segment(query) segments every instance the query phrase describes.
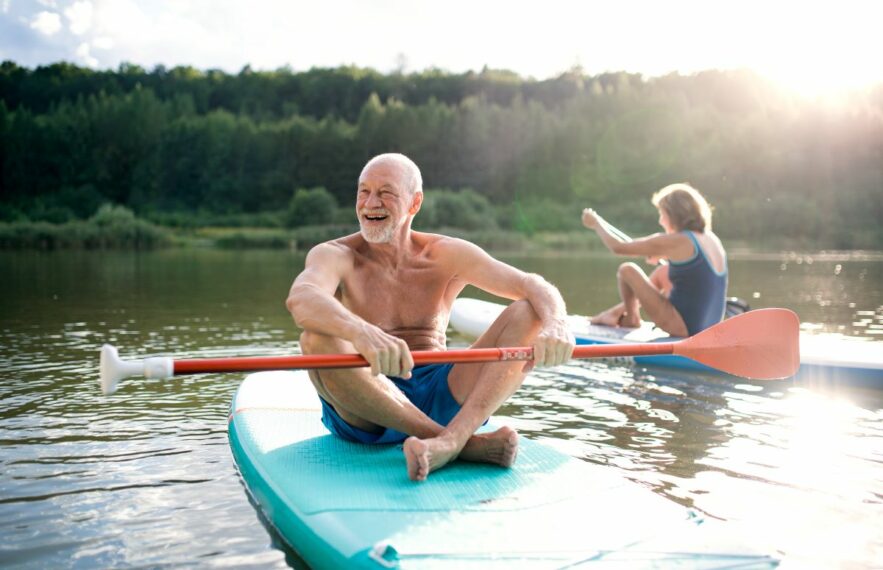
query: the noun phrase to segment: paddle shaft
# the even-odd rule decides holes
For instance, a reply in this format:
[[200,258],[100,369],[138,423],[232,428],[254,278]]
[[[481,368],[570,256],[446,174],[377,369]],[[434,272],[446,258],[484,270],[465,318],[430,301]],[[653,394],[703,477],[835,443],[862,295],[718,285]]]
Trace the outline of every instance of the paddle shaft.
[[[576,346],[573,352],[573,358],[614,357],[661,355],[680,355],[727,373],[752,379],[776,379],[791,376],[799,369],[799,319],[793,312],[783,309],[759,309],[728,319],[693,336],[676,342],[607,344]],[[141,375],[147,378],[168,378],[175,375],[218,372],[235,372],[286,369],[351,368],[368,366],[367,360],[358,354],[336,354],[266,357],[243,357],[174,360],[168,357],[152,357],[134,361],[120,360],[116,347],[103,345],[99,365],[101,389],[106,394],[112,394],[121,380],[129,376]],[[535,359],[532,347],[510,348],[486,348],[459,350],[417,351],[411,353],[415,364],[448,363],[471,363],[505,361],[527,361]]]
[[[355,368],[369,366],[368,360],[358,354],[326,354],[271,357],[241,357],[206,359],[190,359],[174,360],[173,365],[174,375],[180,375],[214,372],[238,372],[289,369],[312,369]],[[505,348],[486,348],[439,351],[412,351],[412,355],[415,365],[442,363],[472,363],[506,361],[529,361],[534,359],[533,347],[509,347]],[[656,355],[673,354],[675,343],[659,343],[608,345],[586,345],[574,347],[573,358],[616,357],[643,355]]]

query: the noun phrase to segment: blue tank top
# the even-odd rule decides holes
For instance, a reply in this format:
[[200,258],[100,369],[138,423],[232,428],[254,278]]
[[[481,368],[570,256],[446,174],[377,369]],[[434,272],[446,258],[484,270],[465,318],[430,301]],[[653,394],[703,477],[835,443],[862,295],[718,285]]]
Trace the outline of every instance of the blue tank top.
[[717,272],[705,255],[693,231],[682,232],[692,240],[695,251],[693,257],[683,262],[669,261],[669,278],[672,284],[669,300],[682,317],[686,325],[689,335],[693,335],[721,321],[725,312],[728,274],[725,256],[723,272]]

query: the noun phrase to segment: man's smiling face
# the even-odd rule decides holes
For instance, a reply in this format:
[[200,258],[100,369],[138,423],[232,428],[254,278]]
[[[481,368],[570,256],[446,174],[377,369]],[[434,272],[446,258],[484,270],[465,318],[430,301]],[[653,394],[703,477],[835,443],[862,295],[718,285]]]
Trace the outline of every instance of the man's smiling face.
[[408,185],[408,172],[404,166],[394,161],[390,160],[376,163],[365,169],[359,179],[356,208],[362,235],[369,243],[389,243],[413,210],[414,196]]

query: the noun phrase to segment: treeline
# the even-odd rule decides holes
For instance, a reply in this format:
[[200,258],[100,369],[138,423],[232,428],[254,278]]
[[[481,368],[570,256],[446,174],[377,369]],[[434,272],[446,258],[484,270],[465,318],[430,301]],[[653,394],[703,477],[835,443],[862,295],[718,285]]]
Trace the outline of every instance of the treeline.
[[[0,65],[0,96],[11,110],[24,106],[37,113],[44,113],[61,101],[72,101],[91,94],[122,95],[138,88],[152,90],[162,101],[187,95],[198,115],[217,110],[224,110],[258,119],[276,119],[293,115],[301,115],[319,119],[330,116],[355,123],[367,98],[375,94],[383,101],[394,99],[409,105],[421,105],[433,100],[449,105],[457,105],[468,97],[479,96],[494,104],[508,106],[518,97],[555,107],[580,92],[585,79],[578,71],[545,81],[526,81],[510,71],[491,70],[453,74],[432,70],[411,74],[382,74],[374,70],[346,67],[326,69],[318,68],[297,74],[287,69],[269,72],[256,72],[247,67],[234,76],[217,70],[202,71],[184,66],[170,69],[160,66],[149,72],[137,65],[123,64],[118,70],[97,71],[63,62],[30,70],[7,60]],[[603,89],[620,84],[623,80],[640,84],[641,76],[610,73],[591,78]]]
[[[60,222],[91,216],[103,202],[125,205],[146,219],[234,219],[290,210],[296,189],[325,188],[341,208],[351,208],[356,179],[363,163],[374,154],[393,150],[409,154],[421,167],[428,189],[474,190],[493,205],[493,226],[527,232],[578,229],[580,209],[589,204],[629,232],[654,231],[656,216],[648,195],[665,184],[686,179],[705,192],[716,207],[716,229],[726,238],[760,243],[785,239],[810,247],[883,248],[883,85],[836,104],[798,100],[748,72],[714,72],[649,79],[623,73],[588,76],[576,69],[546,82],[523,79],[508,72],[385,74],[355,68],[315,69],[301,74],[286,70],[232,74],[186,68],[144,70],[128,64],[115,71],[95,71],[63,63],[29,70],[7,61],[0,66],[0,220],[42,220]],[[463,216],[463,208],[436,209],[435,224],[445,226],[444,214]]]

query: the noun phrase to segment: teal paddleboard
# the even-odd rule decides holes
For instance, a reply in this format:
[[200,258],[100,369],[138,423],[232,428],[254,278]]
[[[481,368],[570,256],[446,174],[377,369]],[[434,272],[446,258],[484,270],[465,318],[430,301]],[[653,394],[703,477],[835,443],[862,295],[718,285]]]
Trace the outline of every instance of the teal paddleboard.
[[522,437],[517,462],[511,469],[457,461],[418,483],[408,480],[401,445],[370,446],[349,443],[329,434],[321,423],[320,402],[305,372],[263,372],[247,376],[232,401],[228,438],[244,484],[265,517],[287,543],[313,568],[554,568],[589,565],[614,566],[618,568],[769,568],[777,566],[777,558],[749,549],[719,523],[704,522],[698,515],[621,477],[611,469],[576,460],[548,446]]

